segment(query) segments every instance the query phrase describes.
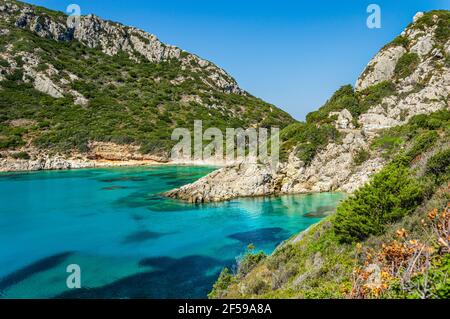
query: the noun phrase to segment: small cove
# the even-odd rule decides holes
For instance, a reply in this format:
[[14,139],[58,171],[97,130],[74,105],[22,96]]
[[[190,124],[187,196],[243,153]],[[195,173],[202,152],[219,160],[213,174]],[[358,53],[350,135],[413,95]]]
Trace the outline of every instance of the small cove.
[[[270,254],[278,244],[319,221],[334,209],[345,194],[333,193],[233,200],[229,202],[195,205],[162,197],[157,194],[194,181],[212,171],[212,167],[164,166],[150,167],[96,169],[0,174],[0,298],[205,298],[223,267],[234,265],[238,257],[250,243]],[[77,263],[82,269],[82,289],[71,290],[66,287],[66,266]]]

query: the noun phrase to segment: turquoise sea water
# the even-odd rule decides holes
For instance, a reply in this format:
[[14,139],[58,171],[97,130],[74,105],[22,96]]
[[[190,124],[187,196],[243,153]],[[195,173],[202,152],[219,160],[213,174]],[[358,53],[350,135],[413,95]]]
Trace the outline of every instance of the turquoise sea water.
[[[232,266],[250,243],[269,253],[282,241],[315,223],[327,212],[332,211],[344,194],[323,194],[260,199],[243,199],[217,204],[194,205],[161,197],[159,193],[191,182],[211,172],[213,167],[150,167],[0,174],[0,298],[205,298],[223,267]],[[67,276],[66,267],[74,263],[81,267],[81,289],[69,290],[66,285]]]

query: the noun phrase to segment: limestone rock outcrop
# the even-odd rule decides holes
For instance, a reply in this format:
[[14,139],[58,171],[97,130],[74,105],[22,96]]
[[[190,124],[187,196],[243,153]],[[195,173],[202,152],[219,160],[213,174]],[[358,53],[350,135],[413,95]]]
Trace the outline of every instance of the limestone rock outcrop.
[[[129,27],[113,22],[102,19],[94,15],[80,16],[78,24],[68,20],[64,14],[58,17],[41,14],[37,14],[32,7],[5,0],[0,6],[0,18],[14,21],[16,26],[32,31],[41,37],[65,42],[76,40],[91,48],[99,48],[107,55],[116,55],[121,52],[129,53],[130,59],[137,61],[140,56],[152,62],[160,62],[174,59],[178,60],[186,67],[203,70],[208,75],[204,81],[228,93],[248,94],[240,88],[234,79],[222,69],[212,63],[180,49],[163,43],[154,35],[133,27]],[[55,97],[59,96],[54,89],[48,90],[49,82],[44,89],[51,92]],[[78,103],[83,103],[80,98]]]
[[375,57],[368,65],[365,72],[361,76],[358,80],[355,86],[356,90],[362,90],[381,82],[392,78],[394,74],[395,68],[400,58],[407,52],[405,48],[401,46],[394,46],[384,50],[383,50],[375,56]]

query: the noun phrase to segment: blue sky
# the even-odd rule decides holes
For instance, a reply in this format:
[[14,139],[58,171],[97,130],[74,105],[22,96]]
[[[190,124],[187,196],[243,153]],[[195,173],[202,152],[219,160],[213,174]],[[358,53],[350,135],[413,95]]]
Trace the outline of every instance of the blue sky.
[[[339,1],[323,0],[308,1],[304,0],[110,0],[28,0],[27,2],[62,11],[71,3],[79,4],[83,15],[93,13],[102,17],[140,28],[157,35],[164,42],[175,45],[209,60],[224,68],[249,92],[280,107],[299,120],[303,120],[307,114],[321,106],[341,84],[353,84],[368,62],[382,46],[399,34],[411,21],[416,12],[437,9],[450,9],[450,0],[343,0]],[[369,29],[366,25],[368,4],[376,3],[381,7],[382,29]]]

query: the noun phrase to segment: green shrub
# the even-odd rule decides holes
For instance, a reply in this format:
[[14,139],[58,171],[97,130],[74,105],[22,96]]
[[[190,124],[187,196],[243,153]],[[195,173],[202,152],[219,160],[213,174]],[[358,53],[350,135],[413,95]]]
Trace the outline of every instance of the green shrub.
[[361,149],[355,154],[353,159],[355,164],[355,165],[359,166],[369,160],[370,156],[370,152],[365,149]]
[[0,60],[0,67],[9,67],[9,62],[5,60],[1,59]]
[[415,138],[413,144],[412,148],[405,154],[412,160],[426,151],[433,147],[436,142],[437,141],[439,136],[437,132],[435,131],[430,131],[423,133]]
[[418,128],[434,130],[442,128],[448,127],[450,120],[450,111],[446,109],[441,110],[430,114],[423,114],[417,115],[411,118],[409,122],[411,126],[411,130]]
[[233,276],[231,272],[230,272],[228,268],[224,268],[220,274],[219,277],[213,286],[213,287],[212,291],[208,294],[208,298],[210,299],[214,299],[221,298],[221,293],[227,289],[232,282],[233,278]]
[[371,148],[374,149],[382,151],[383,157],[385,158],[389,158],[394,154],[396,154],[398,150],[404,141],[401,137],[389,135],[389,132],[385,133],[387,134],[383,134],[376,138],[372,143]]
[[24,145],[25,143],[20,136],[18,136],[12,135],[14,136],[4,137],[0,137],[0,150],[13,149]]
[[437,154],[430,158],[427,164],[426,172],[435,176],[439,181],[448,179],[450,172],[450,149],[447,149]]
[[249,283],[248,287],[246,287],[246,292],[253,295],[259,295],[270,290],[271,288],[269,284],[267,282],[260,278],[256,278],[255,280]]
[[386,46],[385,47],[385,48],[389,46],[402,46],[406,48],[408,48],[409,44],[409,38],[405,36],[401,36],[396,37],[393,41]]
[[330,123],[334,120],[329,118],[329,114],[332,112],[337,112],[345,109],[349,110],[352,115],[357,116],[359,112],[359,103],[353,88],[351,85],[345,85],[338,89],[328,101],[317,111],[311,113],[307,115],[306,122],[311,124],[315,123],[319,124],[326,123]]
[[374,176],[370,183],[359,190],[351,197],[342,203],[337,209],[337,213],[334,222],[334,232],[341,242],[351,242],[364,240],[371,235],[377,235],[382,234],[388,224],[398,220],[404,216],[410,213],[420,204],[423,194],[422,188],[418,182],[411,176],[411,172],[403,163],[393,162],[386,167],[379,173]]
[[447,44],[446,43],[450,38],[450,15],[449,15],[445,18],[443,18],[438,22],[437,27],[435,32],[435,36],[438,41],[443,44]]
[[395,86],[391,81],[384,81],[377,84],[367,88],[359,93],[358,94],[360,101],[361,114],[367,111],[371,107],[381,103],[384,98],[390,96],[394,95],[396,93]]
[[317,153],[326,145],[331,141],[338,141],[340,134],[333,124],[324,124],[320,125],[312,123],[294,123],[283,130],[280,134],[280,138],[282,142],[281,149],[281,156],[283,160],[285,160],[288,152],[292,151],[292,148],[296,147],[298,158],[307,164],[311,163]]
[[394,73],[397,78],[402,79],[407,77],[412,74],[419,64],[420,62],[420,57],[415,53],[406,53],[401,57],[397,63]]
[[262,251],[255,253],[254,252],[254,246],[250,244],[247,250],[247,251],[244,255],[238,262],[238,267],[237,274],[242,277],[246,275],[257,265],[268,256]]
[[355,92],[352,86],[348,85],[343,86],[333,94],[332,98],[325,103],[319,110],[308,114],[307,119],[307,123],[316,123],[320,124],[333,122],[335,119],[330,118],[330,113],[342,111],[343,109],[347,109],[352,115],[355,120],[358,116],[367,111],[371,107],[381,103],[382,99],[388,96],[395,94],[395,87],[393,83],[389,81],[384,81],[382,82],[367,88],[360,92]]
[[438,299],[445,300],[450,299],[450,275],[449,277],[450,269],[450,255],[448,254],[445,256],[434,265],[430,272],[429,277],[431,278],[421,278],[424,280],[429,280],[435,284],[431,286],[433,287],[431,292],[432,296]]
[[10,81],[16,82],[18,81],[22,81],[24,74],[22,70],[18,69],[13,72],[13,73],[6,75],[6,79]]
[[[400,286],[398,282],[395,282],[391,288],[394,293],[395,298],[407,299],[422,299],[425,291],[426,291],[426,299],[435,299],[448,300],[450,297],[450,254],[446,254],[441,257],[436,257],[431,260],[430,267],[424,274],[417,275],[411,279],[411,283],[409,286],[409,291],[405,292],[403,287]],[[426,287],[426,290],[423,288]]]
[[17,159],[28,160],[30,159],[30,155],[26,152],[17,152],[19,153],[15,153],[11,155],[12,158]]
[[415,26],[424,31],[426,27],[431,27],[435,25],[435,23],[434,16],[438,16],[439,20],[444,24],[448,24],[450,19],[450,12],[446,10],[433,10],[424,14],[423,18],[422,16],[417,22],[416,20]]

